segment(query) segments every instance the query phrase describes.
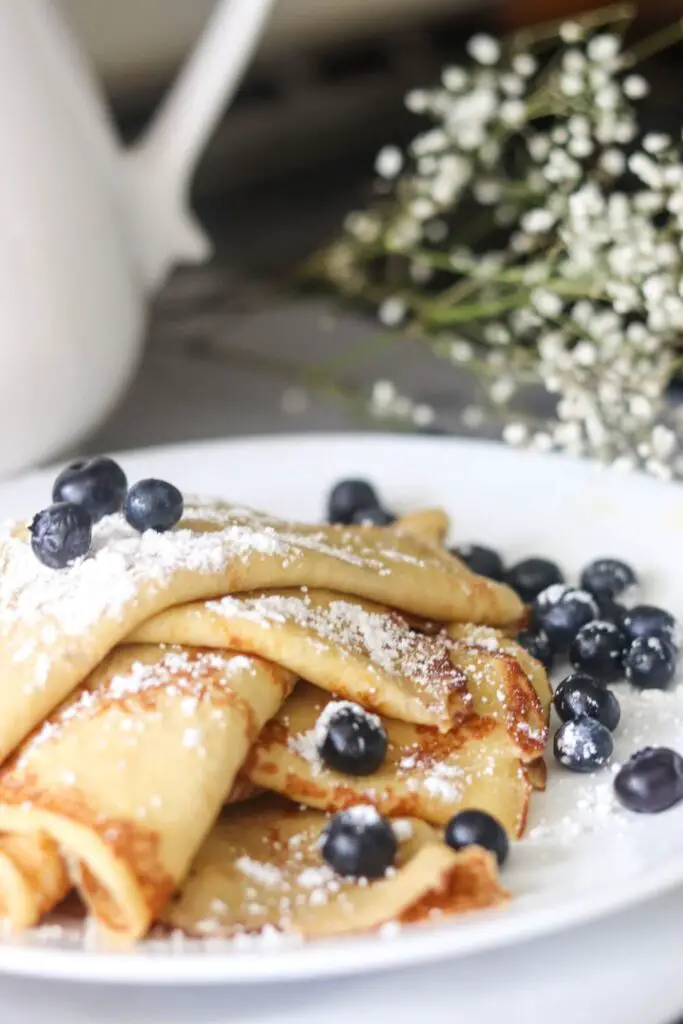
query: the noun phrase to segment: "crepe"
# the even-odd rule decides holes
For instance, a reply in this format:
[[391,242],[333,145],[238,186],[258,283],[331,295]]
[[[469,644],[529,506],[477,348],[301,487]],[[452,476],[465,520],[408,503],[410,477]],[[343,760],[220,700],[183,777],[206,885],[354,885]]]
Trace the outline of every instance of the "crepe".
[[413,537],[426,543],[440,546],[444,545],[450,526],[449,516],[441,509],[435,508],[417,510],[399,517],[392,526],[393,530]]
[[371,930],[388,923],[420,920],[503,904],[508,897],[499,882],[493,855],[475,846],[457,854],[444,845],[430,827],[419,821],[405,820],[397,828],[397,838],[402,837],[395,870],[382,879],[360,886],[357,879],[343,879],[323,862],[319,848],[320,834],[328,818],[319,811],[301,811],[283,801],[263,800],[229,810],[213,830],[194,863],[185,886],[163,915],[164,923],[190,934],[206,937],[224,937],[263,931],[294,932],[310,938]]
[[377,527],[314,526],[294,524],[218,502],[187,501],[184,521],[173,532],[137,534],[119,514],[106,517],[94,527],[91,554],[59,572],[43,566],[32,552],[27,528],[12,523],[0,537],[0,760],[4,757],[70,693],[120,641],[145,620],[173,605],[253,589],[308,585],[330,589],[389,604],[419,616],[445,621],[468,619],[496,624],[512,622],[521,612],[521,603],[511,589],[476,576],[447,554],[404,534]]
[[213,825],[249,749],[263,726],[290,692],[295,680],[288,671],[255,658],[225,652],[134,646],[116,649],[70,700],[61,706],[0,770],[0,829],[11,832],[44,833],[61,845],[73,867],[74,880],[98,921],[110,932],[129,940],[142,936],[184,876],[196,852]]
[[543,755],[547,743],[550,702],[552,694],[545,670],[525,649],[497,630],[469,624],[449,626],[446,633],[455,641],[450,655],[453,663],[465,673],[476,713],[483,716],[492,716],[504,725],[517,748],[518,756],[525,762],[534,761]]
[[8,834],[0,837],[0,915],[12,929],[19,930],[35,925],[41,917],[65,897],[71,886],[64,860],[56,843],[50,837],[40,834]]
[[521,836],[526,822],[530,785],[505,728],[493,719],[471,715],[445,736],[436,730],[383,718],[382,722],[388,737],[387,757],[375,773],[362,777],[341,773],[326,766],[319,756],[319,745],[324,737],[324,727],[315,729],[319,716],[331,700],[329,694],[300,682],[275,717],[264,727],[245,764],[244,774],[255,784],[278,792],[295,802],[328,811],[337,811],[359,803],[371,804],[387,816],[411,816],[442,826],[457,812],[470,807],[488,812],[497,818],[511,836]]
[[226,597],[220,600],[172,608],[141,626],[132,637],[136,642],[173,643],[240,650],[254,653],[282,665],[321,688],[352,699],[370,709],[397,719],[434,726],[446,732],[456,720],[473,711],[473,700],[468,691],[466,675],[451,663],[448,642],[442,637],[430,637],[416,633],[402,616],[376,604],[322,590],[286,590]]

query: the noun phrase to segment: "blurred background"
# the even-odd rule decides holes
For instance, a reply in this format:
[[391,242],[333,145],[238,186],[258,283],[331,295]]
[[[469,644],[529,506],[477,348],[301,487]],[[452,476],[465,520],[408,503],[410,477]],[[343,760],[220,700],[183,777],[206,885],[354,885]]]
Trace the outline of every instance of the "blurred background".
[[[124,403],[89,443],[90,449],[109,449],[188,439],[287,430],[344,429],[359,425],[346,407],[304,393],[276,363],[281,356],[310,365],[368,334],[368,322],[355,313],[340,314],[332,302],[295,297],[283,286],[296,263],[336,233],[346,213],[369,195],[376,151],[387,142],[405,143],[416,131],[416,119],[403,108],[402,97],[411,87],[435,83],[444,64],[463,55],[466,39],[475,31],[507,32],[540,20],[568,16],[599,5],[577,0],[280,0],[252,68],[204,157],[193,187],[193,204],[213,240],[216,254],[207,266],[176,270],[155,303],[143,366]],[[64,10],[103,78],[122,135],[134,140],[204,23],[213,0],[61,0]],[[462,410],[469,402],[467,377],[444,390],[439,371],[407,343],[391,361],[391,377],[440,410],[439,420],[448,430],[463,431]],[[650,73],[654,86],[648,114],[659,127],[683,123],[678,51],[660,58]],[[642,27],[648,31],[682,13],[681,0],[647,0],[641,12]],[[379,359],[363,371],[380,377],[386,368]]]

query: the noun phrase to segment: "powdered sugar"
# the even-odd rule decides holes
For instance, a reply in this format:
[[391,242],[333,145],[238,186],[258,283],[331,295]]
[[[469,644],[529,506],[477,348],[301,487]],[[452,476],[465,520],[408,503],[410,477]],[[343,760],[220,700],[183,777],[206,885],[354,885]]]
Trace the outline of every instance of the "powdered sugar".
[[375,729],[385,731],[379,716],[367,711],[360,705],[354,702],[341,700],[337,701],[333,700],[327,703],[321,712],[313,728],[313,736],[317,747],[321,748],[326,739],[331,721],[340,713],[347,713],[360,720],[366,719]]
[[333,648],[340,656],[351,654],[367,658],[370,670],[380,670],[388,675],[409,678],[414,685],[428,694],[441,693],[449,687],[465,689],[461,673],[450,663],[443,638],[431,638],[414,632],[400,616],[367,609],[362,602],[340,599],[316,603],[309,594],[289,595],[266,594],[255,598],[245,598],[228,596],[217,602],[209,602],[209,607],[227,617],[249,618],[264,624],[290,622],[313,633],[316,638]]
[[275,865],[256,860],[244,854],[235,861],[235,866],[242,874],[267,888],[274,888],[282,885],[283,879],[282,871]]

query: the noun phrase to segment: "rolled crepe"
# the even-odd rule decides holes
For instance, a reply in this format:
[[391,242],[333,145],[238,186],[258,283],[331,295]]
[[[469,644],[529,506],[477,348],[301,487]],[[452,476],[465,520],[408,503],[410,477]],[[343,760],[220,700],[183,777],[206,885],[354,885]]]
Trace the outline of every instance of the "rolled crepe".
[[429,728],[382,718],[388,738],[387,756],[376,772],[362,777],[337,772],[324,764],[318,751],[325,735],[325,719],[335,704],[327,693],[301,682],[273,719],[264,727],[245,764],[244,773],[253,783],[277,792],[298,803],[328,811],[337,811],[359,803],[370,804],[387,816],[411,816],[442,826],[458,811],[470,808],[483,810],[497,817],[511,836],[521,836],[526,822],[530,784],[506,729],[493,718],[470,716],[445,735]]
[[396,828],[400,843],[396,866],[385,878],[360,886],[358,880],[342,878],[323,862],[320,852],[320,834],[328,819],[322,812],[299,810],[283,801],[262,800],[228,810],[212,832],[193,865],[184,888],[162,916],[165,924],[202,937],[226,937],[268,930],[317,937],[371,930],[391,922],[416,921],[499,905],[508,899],[498,880],[495,861],[491,854],[475,846],[456,854],[422,821],[405,820]]
[[290,692],[295,677],[284,669],[255,658],[223,652],[135,646],[116,649],[77,693],[57,710],[0,771],[0,829],[15,833],[44,833],[66,851],[77,886],[100,924],[109,932],[131,940],[143,935],[185,874],[193,858],[214,823],[250,747],[263,726]]
[[472,620],[502,625],[519,617],[522,603],[509,588],[478,577],[445,553],[403,534],[377,527],[313,526],[289,523],[251,511],[214,502],[188,501],[185,519],[173,532],[137,534],[119,514],[103,518],[94,528],[91,554],[59,572],[43,566],[32,553],[27,528],[11,523],[0,539],[0,761],[137,626],[160,611],[180,603],[254,589],[307,585],[326,588],[388,604],[423,617],[446,621]]
[[65,862],[57,845],[50,837],[40,834],[8,834],[0,837],[0,916],[15,930],[20,930],[34,925],[50,910],[65,897],[71,886]]
[[367,708],[395,718],[434,726],[446,732],[456,720],[471,712],[473,705],[465,674],[452,665],[445,637],[429,637],[413,631],[402,616],[382,606],[322,590],[289,590],[235,596],[170,609],[139,627],[132,638],[137,642],[172,643],[250,651],[284,666],[315,685],[358,702]]

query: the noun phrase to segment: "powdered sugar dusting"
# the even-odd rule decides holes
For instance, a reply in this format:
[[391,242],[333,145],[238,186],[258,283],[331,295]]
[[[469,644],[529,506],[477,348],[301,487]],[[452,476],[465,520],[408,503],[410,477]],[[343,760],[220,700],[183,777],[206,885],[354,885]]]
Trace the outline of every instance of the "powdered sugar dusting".
[[[163,689],[166,696],[182,698],[182,710],[189,720],[215,674],[230,675],[237,671],[244,671],[244,665],[253,670],[253,663],[246,656],[214,651],[189,652],[185,649],[169,647],[161,658],[152,662],[132,661],[124,673],[115,675],[95,689],[84,688],[46,720],[36,734],[25,743],[16,764],[18,770],[24,769],[37,749],[46,742],[58,738],[71,722],[94,714],[106,703],[119,703],[145,694],[152,690]],[[183,746],[201,748],[201,732],[189,725],[183,735]],[[126,717],[120,723],[121,729],[133,731],[143,725],[142,719]]]
[[313,737],[318,748],[323,746],[332,720],[340,713],[347,713],[360,720],[366,719],[375,729],[384,730],[380,717],[366,710],[358,703],[342,700],[337,701],[333,700],[328,702],[321,712],[313,728]]
[[242,874],[256,882],[269,888],[280,886],[283,881],[283,876],[281,870],[275,865],[256,860],[245,855],[238,858],[235,862],[235,866]]
[[353,654],[367,659],[371,670],[380,670],[390,676],[408,678],[424,695],[441,697],[448,687],[463,690],[463,699],[467,699],[463,676],[449,661],[445,639],[429,637],[414,632],[400,616],[380,611],[368,610],[362,603],[351,600],[337,599],[318,604],[307,594],[297,595],[267,594],[252,598],[228,596],[219,601],[209,602],[207,606],[227,617],[246,617],[264,624],[290,622],[313,633],[318,640],[330,646],[340,654]]

